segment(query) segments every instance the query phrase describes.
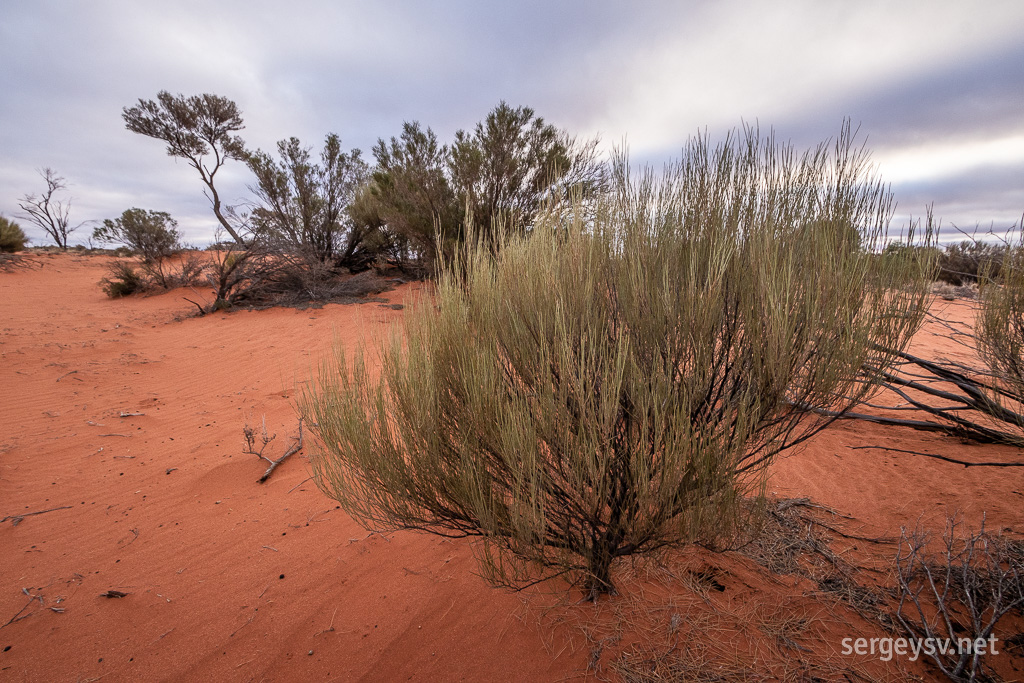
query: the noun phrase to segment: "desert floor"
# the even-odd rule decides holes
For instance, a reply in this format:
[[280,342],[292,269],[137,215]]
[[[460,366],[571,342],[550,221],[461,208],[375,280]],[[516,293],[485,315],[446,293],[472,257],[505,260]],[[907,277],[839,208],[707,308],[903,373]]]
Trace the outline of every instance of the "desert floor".
[[[283,463],[264,484],[256,483],[267,464],[243,452],[242,426],[265,424],[277,437],[266,449],[271,458],[283,454],[296,430],[296,396],[337,341],[347,345],[383,337],[404,315],[381,302],[311,308],[229,312],[195,317],[188,290],[110,301],[97,286],[110,257],[70,255],[31,255],[28,266],[0,273],[0,611],[0,681],[256,680],[531,680],[614,679],[631,666],[689,677],[679,661],[741,679],[932,680],[936,670],[921,663],[840,654],[843,636],[884,636],[881,628],[803,576],[771,574],[743,554],[684,549],[656,566],[623,562],[621,595],[591,605],[556,581],[519,594],[492,588],[476,575],[471,543],[415,533],[369,534],[315,487],[304,451]],[[986,514],[988,528],[1024,534],[1024,470],[962,466],[870,446],[942,454],[969,460],[1021,460],[1017,449],[964,443],[949,436],[844,420],[774,466],[768,493],[779,498],[807,497],[850,537],[898,537],[901,525],[941,529],[948,514],[958,510],[974,525]],[[839,537],[835,551],[865,567],[866,582],[884,586],[894,547]],[[925,329],[914,342],[916,350],[930,357],[965,354],[939,329]],[[1024,678],[1024,652],[1010,645],[996,661],[1005,678]],[[953,320],[971,320],[970,305],[939,300],[934,309]],[[419,285],[405,285],[381,296],[391,303],[407,303],[422,293]]]

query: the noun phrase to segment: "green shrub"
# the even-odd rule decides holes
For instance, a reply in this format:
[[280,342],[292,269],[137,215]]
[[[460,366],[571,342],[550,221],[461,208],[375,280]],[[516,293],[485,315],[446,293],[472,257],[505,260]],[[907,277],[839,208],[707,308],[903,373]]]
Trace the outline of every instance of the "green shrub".
[[[612,561],[724,533],[738,517],[741,497],[762,490],[765,470],[776,454],[801,442],[830,422],[821,411],[842,412],[871,394],[876,380],[857,377],[863,366],[883,372],[894,364],[888,349],[903,349],[921,322],[929,284],[929,262],[915,257],[876,259],[892,199],[873,177],[846,128],[832,156],[824,146],[802,157],[747,130],[713,150],[704,137],[691,141],[682,160],[659,180],[650,171],[633,176],[624,158],[614,163],[615,190],[586,203],[549,206],[539,214],[532,234],[505,232],[467,247],[440,277],[431,299],[414,308],[391,344],[382,348],[380,377],[368,367],[361,350],[325,365],[319,385],[303,395],[302,412],[320,440],[312,461],[318,485],[364,525],[377,530],[416,529],[453,537],[475,536],[482,573],[493,584],[520,587],[539,578],[565,574],[582,580],[589,597],[613,591]],[[860,228],[858,241],[848,235],[850,225]]]
[[123,212],[122,216],[114,220],[107,219],[93,231],[93,239],[103,243],[115,243],[123,245],[142,256],[144,270],[163,287],[168,287],[171,283],[170,273],[165,272],[164,263],[167,258],[182,248],[180,242],[181,235],[177,228],[177,223],[168,213],[132,208]]
[[111,265],[109,275],[100,281],[100,286],[110,298],[120,298],[144,291],[149,287],[144,275],[137,270],[129,263],[118,261]]
[[1007,254],[1007,246],[1000,244],[995,244],[973,240],[966,240],[956,243],[947,245],[938,259],[939,272],[938,278],[955,286],[978,282],[983,276],[992,279],[999,279],[1002,264]]
[[19,225],[15,222],[0,215],[0,252],[7,253],[12,253],[20,251],[24,249],[28,240],[25,234]]

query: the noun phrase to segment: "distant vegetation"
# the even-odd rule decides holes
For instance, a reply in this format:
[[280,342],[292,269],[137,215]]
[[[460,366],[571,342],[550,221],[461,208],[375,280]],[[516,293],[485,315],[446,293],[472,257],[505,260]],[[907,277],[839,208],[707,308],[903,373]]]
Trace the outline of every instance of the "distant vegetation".
[[78,229],[81,225],[71,226],[70,219],[71,198],[61,199],[60,197],[67,189],[67,181],[51,168],[46,168],[40,171],[47,188],[39,194],[24,194],[18,203],[25,218],[42,230],[52,239],[59,248],[66,251],[68,247],[68,238],[71,233]]
[[[358,149],[345,151],[337,134],[328,134],[318,158],[294,136],[278,143],[276,158],[262,150],[248,150],[238,133],[245,127],[236,103],[212,94],[187,97],[160,91],[155,100],[142,100],[122,112],[128,130],[166,142],[168,155],[185,160],[198,173],[221,230],[231,237],[230,258],[216,260],[217,308],[243,302],[258,304],[297,300],[323,300],[338,296],[344,276],[373,268],[383,272],[390,268],[415,277],[434,273],[440,256],[451,255],[469,231],[488,241],[495,225],[513,233],[529,232],[542,205],[561,194],[595,195],[606,182],[607,166],[596,159],[596,140],[580,141],[544,121],[529,108],[500,104],[470,132],[458,131],[451,145],[441,144],[431,130],[415,122],[405,124],[399,137],[379,141],[373,151],[376,164],[370,167]],[[231,160],[245,163],[255,178],[250,187],[254,197],[247,211],[223,205],[217,186],[218,171]]]
[[15,253],[23,250],[28,242],[26,235],[17,223],[1,215],[0,216],[0,253]]

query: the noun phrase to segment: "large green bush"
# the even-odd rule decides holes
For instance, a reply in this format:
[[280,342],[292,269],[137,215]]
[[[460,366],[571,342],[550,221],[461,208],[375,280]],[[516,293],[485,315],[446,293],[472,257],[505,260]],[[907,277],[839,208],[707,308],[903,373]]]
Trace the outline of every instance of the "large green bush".
[[28,240],[24,232],[17,223],[1,215],[0,216],[0,252],[5,253],[13,253],[23,250]]
[[[842,412],[872,392],[874,382],[857,377],[860,368],[886,369],[893,358],[881,348],[902,349],[920,323],[928,286],[927,264],[916,258],[874,258],[889,216],[891,197],[873,176],[846,129],[831,151],[825,145],[803,156],[748,129],[713,149],[705,137],[692,140],[680,161],[660,179],[647,171],[632,176],[624,159],[616,162],[614,190],[584,207],[566,202],[542,209],[531,234],[498,230],[499,250],[470,245],[440,278],[433,295],[414,309],[392,344],[382,349],[379,378],[359,350],[325,366],[319,387],[308,391],[301,406],[321,445],[312,462],[318,485],[357,519],[375,530],[416,529],[449,536],[476,536],[483,575],[496,584],[517,586],[542,577],[565,573],[582,579],[590,597],[613,590],[613,560],[713,535],[729,528],[741,496],[759,490],[767,463],[828,423],[821,411]],[[849,225],[859,226],[860,240],[850,240]]]

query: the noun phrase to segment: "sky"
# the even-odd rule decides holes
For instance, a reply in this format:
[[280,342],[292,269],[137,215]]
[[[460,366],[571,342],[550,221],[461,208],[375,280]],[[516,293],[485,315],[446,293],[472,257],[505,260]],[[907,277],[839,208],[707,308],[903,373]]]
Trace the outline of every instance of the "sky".
[[[894,231],[932,205],[948,240],[960,230],[1003,230],[1020,221],[1024,206],[1024,2],[1020,0],[857,0],[678,0],[674,2],[593,0],[440,0],[422,1],[242,0],[151,2],[135,0],[2,0],[0,15],[0,213],[19,222],[36,245],[49,241],[20,214],[18,200],[45,187],[38,170],[51,167],[67,180],[72,224],[116,217],[130,207],[170,212],[190,244],[209,244],[216,224],[195,169],[166,155],[163,143],[125,130],[121,110],[165,90],[186,95],[212,92],[236,101],[247,125],[242,135],[249,147],[273,151],[278,140],[294,136],[318,151],[327,132],[338,133],[345,148],[360,148],[370,162],[375,141],[400,134],[403,121],[419,121],[449,142],[458,129],[470,129],[501,101],[531,107],[548,122],[581,137],[600,136],[604,151],[626,144],[632,161],[660,166],[678,156],[689,138],[704,131],[715,141],[746,122],[804,149],[836,135],[848,117],[896,199]],[[252,177],[240,161],[223,167],[218,188],[227,204],[250,202]],[[86,223],[69,242],[86,244],[93,225]]]

